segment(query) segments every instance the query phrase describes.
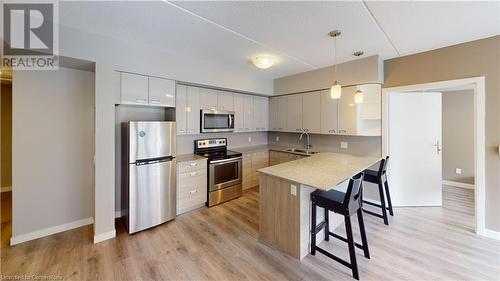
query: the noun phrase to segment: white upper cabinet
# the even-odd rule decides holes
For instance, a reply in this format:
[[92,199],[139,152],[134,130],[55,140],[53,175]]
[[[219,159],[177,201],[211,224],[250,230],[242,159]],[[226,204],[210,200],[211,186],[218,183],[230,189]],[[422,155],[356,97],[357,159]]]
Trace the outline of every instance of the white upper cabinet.
[[234,106],[233,95],[232,93],[223,91],[219,91],[218,93],[217,100],[217,106],[218,110],[234,111]]
[[287,109],[286,130],[290,132],[302,132],[303,125],[302,122],[302,94],[297,94],[293,95],[286,96],[287,100]]
[[176,125],[177,135],[183,135],[187,134],[187,86],[181,85],[177,85],[176,94]]
[[342,87],[342,95],[338,102],[338,113],[339,117],[338,122],[338,134],[345,135],[357,135],[357,107],[354,101],[354,97],[357,87],[355,86],[351,86],[349,87]]
[[279,112],[278,109],[278,98],[270,98],[269,101],[269,129],[272,131],[277,131],[279,130],[278,119]]
[[199,88],[200,90],[200,108],[203,109],[212,109],[214,110],[218,108],[218,93],[216,90],[203,88]]
[[321,93],[321,134],[337,134],[338,128],[338,100],[330,97],[330,90],[322,90]]
[[316,92],[308,93],[302,95],[302,117],[303,125],[302,127],[304,132],[313,133],[321,133],[321,110],[320,112],[321,104],[321,91]]
[[260,107],[261,123],[261,127],[263,131],[268,131],[269,129],[269,98],[264,97],[260,97]]
[[260,97],[254,96],[253,99],[253,128],[255,131],[259,131],[262,130],[261,121],[261,106]]
[[244,107],[245,99],[244,95],[238,94],[234,94],[234,99],[235,125],[235,132],[241,132],[245,131],[244,121],[245,115],[245,109]]
[[[275,131],[304,132],[324,134],[371,136],[381,136],[381,84],[365,84],[363,85],[344,87],[342,89],[342,95],[340,99],[331,99],[329,90],[318,91],[300,94],[272,97],[269,103],[269,118],[270,130]],[[354,95],[358,88],[364,93],[364,103],[354,104]]]
[[357,134],[367,136],[381,136],[381,84],[367,84],[365,85],[360,85],[359,87],[364,93],[364,101],[362,104],[358,104],[358,130]]
[[280,96],[282,97],[277,97],[278,102],[278,113],[277,120],[278,126],[277,131],[282,131],[286,130],[287,120],[287,115],[288,117],[287,110],[287,96]]
[[186,111],[187,119],[187,134],[200,134],[200,115],[199,94],[200,88],[188,86],[187,89],[187,107]]
[[126,73],[121,73],[121,104],[148,104],[148,77],[141,75]]
[[244,95],[244,114],[245,112],[244,119],[244,129],[247,131],[252,131],[254,130],[253,117],[253,97],[249,95]]
[[175,81],[173,80],[166,79],[153,77],[149,77],[149,104],[151,105],[169,107],[175,107]]

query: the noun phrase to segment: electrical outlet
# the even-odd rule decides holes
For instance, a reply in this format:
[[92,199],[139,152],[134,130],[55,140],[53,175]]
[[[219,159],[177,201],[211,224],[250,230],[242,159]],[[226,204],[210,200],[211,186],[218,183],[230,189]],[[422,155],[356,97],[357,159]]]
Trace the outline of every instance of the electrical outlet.
[[279,142],[280,141],[280,137],[278,136],[276,136],[276,142]]
[[291,186],[290,191],[291,195],[296,196],[297,190],[297,186],[293,184],[291,184]]
[[252,141],[252,137],[248,137],[248,142],[251,143]]
[[341,148],[343,149],[347,149],[348,147],[348,142],[341,142]]
[[456,168],[455,171],[455,173],[460,175],[461,173],[462,175],[462,169],[460,168]]

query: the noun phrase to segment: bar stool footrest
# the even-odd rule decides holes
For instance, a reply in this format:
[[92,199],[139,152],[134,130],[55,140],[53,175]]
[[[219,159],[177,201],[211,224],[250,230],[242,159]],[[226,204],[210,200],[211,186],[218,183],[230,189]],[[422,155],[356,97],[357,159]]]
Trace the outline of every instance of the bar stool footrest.
[[347,267],[352,269],[352,265],[346,261],[335,256],[323,249],[317,246],[315,247],[317,251],[334,260],[338,262]]
[[367,210],[363,208],[363,210],[362,208],[363,212],[367,213],[374,216],[381,218],[384,218],[383,215],[375,213],[371,211]]
[[[345,238],[341,236],[331,232],[329,232],[329,235],[342,241],[348,243],[348,240]],[[355,246],[363,250],[364,250],[364,247],[360,244],[356,242],[354,242]]]

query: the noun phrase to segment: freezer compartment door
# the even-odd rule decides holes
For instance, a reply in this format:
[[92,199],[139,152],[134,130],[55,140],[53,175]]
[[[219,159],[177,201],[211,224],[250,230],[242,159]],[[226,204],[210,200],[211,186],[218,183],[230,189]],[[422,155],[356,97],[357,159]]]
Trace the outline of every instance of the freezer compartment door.
[[138,165],[134,164],[129,164],[129,210],[128,227],[129,233],[133,233],[142,230],[155,226],[175,218],[176,212],[176,161],[175,159],[149,164],[142,163]]
[[129,163],[134,163],[136,160],[156,158],[167,156],[175,156],[176,150],[176,129],[175,122],[168,122],[164,121],[152,122],[148,121],[140,122],[133,121],[129,123]]

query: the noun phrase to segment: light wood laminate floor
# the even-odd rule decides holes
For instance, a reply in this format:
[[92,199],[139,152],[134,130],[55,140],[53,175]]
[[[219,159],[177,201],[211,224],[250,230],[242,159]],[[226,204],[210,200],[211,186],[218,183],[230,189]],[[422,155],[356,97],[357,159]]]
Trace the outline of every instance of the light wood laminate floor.
[[[62,275],[65,280],[287,280],[353,280],[348,269],[320,254],[309,256],[299,262],[257,241],[258,231],[258,189],[252,189],[239,199],[208,209],[203,208],[178,217],[175,221],[132,235],[126,233],[123,224],[119,223],[117,238],[94,245],[92,241],[92,226],[80,228],[11,247],[8,244],[11,228],[10,222],[2,223],[1,270],[2,275],[32,274],[41,275]],[[361,280],[499,280],[500,242],[472,234],[473,217],[469,194],[445,187],[444,208],[395,208],[395,217],[390,219],[390,226],[385,226],[380,218],[364,215],[371,255],[370,260],[364,258],[361,251],[357,252]],[[321,246],[347,259],[347,249],[344,243],[331,238],[330,242],[322,242]],[[342,226],[336,232],[344,235]],[[359,241],[359,233],[355,228],[355,236]]]

